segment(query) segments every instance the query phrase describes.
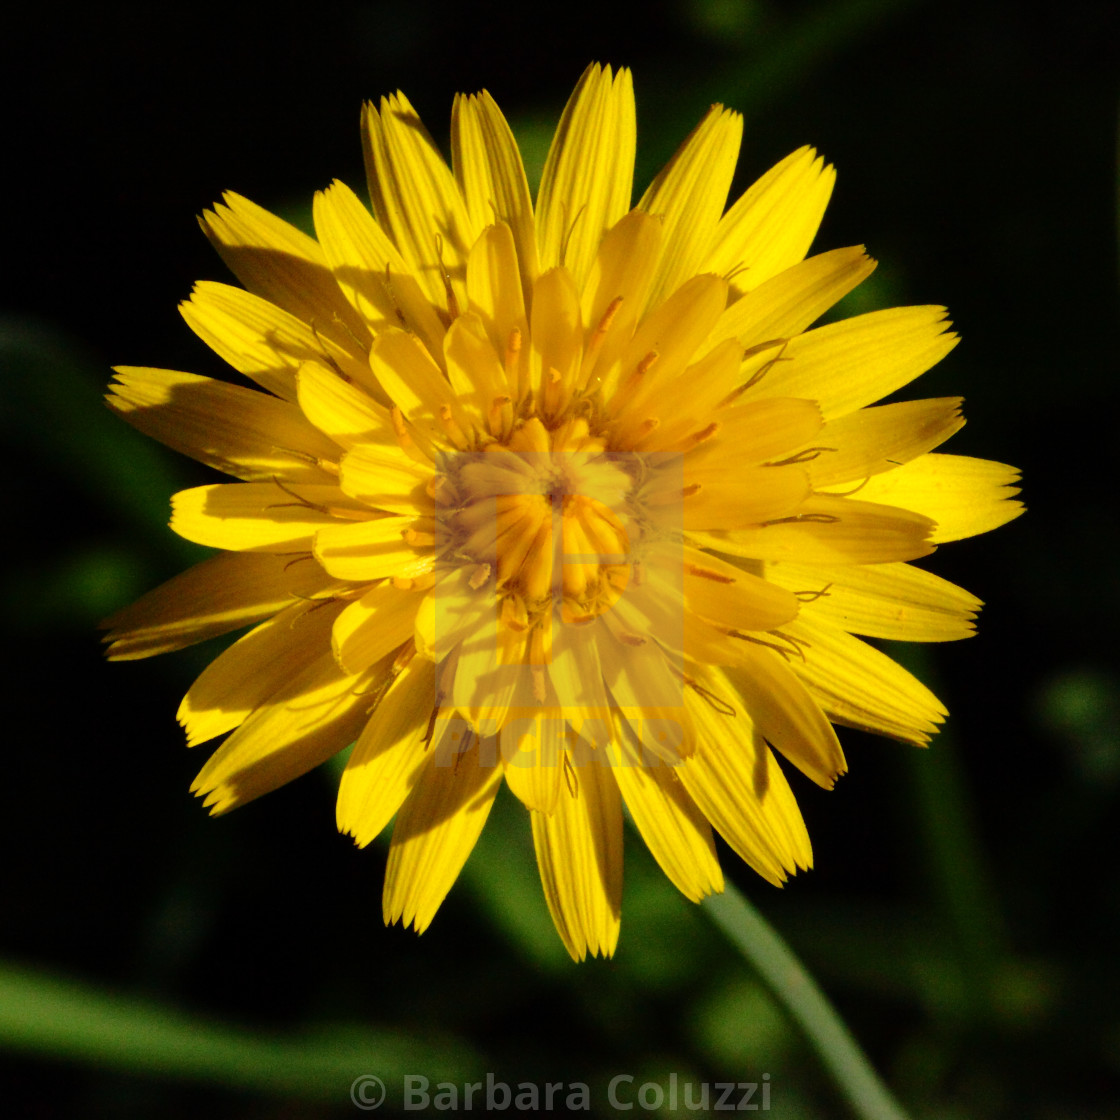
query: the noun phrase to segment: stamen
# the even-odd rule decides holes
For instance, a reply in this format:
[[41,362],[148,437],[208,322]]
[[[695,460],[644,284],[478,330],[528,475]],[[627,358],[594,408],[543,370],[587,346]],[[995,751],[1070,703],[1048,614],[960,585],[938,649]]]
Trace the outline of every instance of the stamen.
[[784,459],[770,462],[764,465],[773,466],[799,465],[815,460],[822,452],[837,451],[837,448],[825,447],[811,447]]
[[636,648],[641,647],[647,644],[647,639],[643,636],[626,631],[621,630],[616,633],[616,637],[625,644]]
[[570,758],[566,751],[563,755],[563,772],[564,778],[569,794],[574,798],[578,796],[578,778]]
[[445,403],[440,408],[440,420],[451,442],[461,451],[467,449],[469,442],[461,427],[454,418],[450,405]]
[[798,600],[803,603],[811,603],[823,597],[829,596],[832,583],[828,583],[820,591],[802,591],[793,593]]
[[324,459],[306,452],[280,445],[271,445],[271,451],[277,454],[288,456],[337,475],[339,471],[339,466],[337,462]]
[[716,711],[724,716],[733,717],[737,715],[736,709],[729,703],[710,690],[698,683],[695,679],[685,675],[684,683],[699,695]]
[[340,379],[349,384],[353,384],[353,378],[344,372],[330,352],[327,341],[320,334],[317,323],[312,319],[309,326],[322,352],[323,358]]
[[513,327],[510,332],[507,342],[504,358],[504,368],[509,385],[516,388],[519,400],[524,394],[525,387],[520,382],[520,357],[522,346],[522,335],[519,328]]
[[696,564],[688,564],[687,569],[689,573],[718,583],[727,584],[731,584],[736,582],[735,577],[700,566]]
[[507,395],[503,395],[493,398],[488,412],[488,424],[490,432],[496,437],[500,437],[504,432],[506,425],[507,406],[511,405],[511,398]]
[[616,395],[612,406],[616,409],[633,395],[645,376],[653,367],[659,359],[659,352],[651,349],[637,364],[634,370]]
[[586,208],[586,204],[580,206],[572,220],[566,233],[559,256],[559,265],[564,266],[566,262],[566,254],[576,227],[583,213]]
[[402,535],[404,539],[410,546],[419,548],[424,547],[434,547],[436,539],[434,533],[417,530],[413,528],[409,528],[403,531]]
[[461,313],[460,307],[452,286],[451,277],[443,262],[443,249],[444,245],[442,235],[438,231],[435,236],[437,255],[441,277],[444,285],[448,314],[452,321],[459,317]]
[[335,312],[332,318],[333,323],[344,331],[361,351],[368,355],[370,351],[370,345],[359,337],[348,323],[343,319],[341,315]]
[[839,517],[822,513],[809,513],[796,515],[760,522],[760,527],[768,527],[781,524],[810,523],[830,524],[840,522]]
[[623,296],[616,296],[608,305],[598,324],[589,339],[580,370],[580,384],[585,385],[599,353],[623,303]]
[[407,427],[403,413],[399,406],[393,405],[390,409],[390,418],[398,444],[407,455],[415,461],[423,463],[428,461],[428,458],[416,443]]
[[740,388],[739,392],[745,391],[751,388],[756,384],[768,373],[775,363],[781,360],[787,360],[783,356],[789,342],[788,338],[760,344],[747,350],[744,354],[745,359],[776,345],[780,346],[779,352],[775,357],[765,364]]
[[269,509],[302,507],[311,509],[329,516],[331,512],[330,508],[319,503],[315,503],[301,496],[274,475],[272,480],[282,491],[295,499],[293,502],[273,503],[264,508]]
[[[809,644],[786,634],[775,631],[768,632],[775,641],[767,641],[753,634],[731,629],[724,631],[728,636],[753,643],[775,651],[788,661],[794,656],[800,658],[804,663],[807,659],[802,646]],[[788,643],[783,647],[782,642]]]
[[721,426],[718,421],[713,421],[704,428],[692,433],[671,449],[677,453],[684,453],[709,440],[717,433]]
[[861,481],[858,485],[851,489],[843,492],[827,491],[827,496],[838,497],[850,497],[862,490],[866,486],[870,480],[870,475]]
[[285,572],[294,565],[309,560],[314,560],[313,552],[305,552],[294,556],[291,560],[287,561],[283,569]]
[[408,330],[408,324],[402,309],[396,296],[395,288],[393,284],[390,264],[387,260],[385,267],[385,276],[382,282],[395,312],[398,320],[403,329]]
[[502,600],[501,612],[500,616],[502,624],[516,633],[522,633],[528,629],[528,616],[524,602],[516,595],[509,595]]
[[437,718],[444,693],[438,692],[430,714],[426,730],[422,738],[423,748],[426,752],[431,744]]
[[477,566],[472,573],[468,582],[468,586],[475,591],[479,590],[489,579],[492,566],[488,563],[482,563]]
[[411,662],[415,656],[416,652],[415,640],[410,637],[398,651],[393,661],[391,670],[394,676],[403,671]]

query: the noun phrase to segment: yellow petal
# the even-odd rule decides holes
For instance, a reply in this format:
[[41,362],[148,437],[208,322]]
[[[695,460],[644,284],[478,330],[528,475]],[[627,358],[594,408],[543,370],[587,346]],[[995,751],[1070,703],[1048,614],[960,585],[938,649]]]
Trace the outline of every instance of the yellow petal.
[[856,638],[804,613],[797,620],[783,627],[783,631],[801,643],[805,653],[804,661],[793,661],[792,668],[802,679],[832,721],[918,745],[925,745],[948,713],[935,696],[913,676],[884,654]]
[[308,420],[343,448],[349,449],[357,445],[373,444],[398,446],[388,410],[360,388],[320,363],[308,362],[301,367],[297,375],[297,395],[300,408]]
[[816,563],[867,564],[916,559],[933,551],[932,537],[934,522],[905,508],[884,506],[842,497],[816,495],[803,502],[795,516],[757,528],[740,529],[734,532],[693,532],[689,534],[700,546],[735,555],[765,560],[785,560]]
[[433,504],[425,489],[436,477],[434,466],[429,462],[420,463],[410,457],[397,446],[382,446],[359,444],[350,450],[342,459],[339,484],[343,492],[375,509],[402,514],[432,511]]
[[315,194],[313,212],[317,236],[338,284],[352,305],[376,334],[389,326],[407,328],[418,336],[434,357],[440,353],[444,328],[428,296],[386,232],[374,220],[355,194],[343,183],[335,181],[329,189]]
[[[686,464],[705,465],[732,457],[735,465],[767,463],[789,457],[796,450],[815,438],[823,426],[819,408],[814,401],[791,398],[775,398],[737,404],[715,413],[718,428],[714,438],[701,444],[686,460]],[[734,465],[728,464],[728,469],[735,469]]]
[[907,402],[863,409],[828,422],[814,438],[814,443],[824,449],[817,457],[805,462],[805,467],[817,489],[872,476],[891,470],[929,451],[947,439],[965,424],[960,412],[961,398],[942,398]]
[[630,71],[622,68],[613,76],[610,68],[594,64],[586,69],[565,109],[548,154],[537,198],[537,238],[542,270],[564,264],[581,287],[590,269],[604,233],[630,209],[636,138],[635,109]]
[[725,667],[728,680],[736,687],[759,734],[803,773],[823,788],[831,789],[837,777],[845,772],[847,768],[842,749],[833,727],[805,687],[779,653],[750,641],[738,641],[735,664]]
[[662,225],[657,218],[635,209],[625,215],[604,235],[583,291],[582,317],[589,334],[583,382],[592,386],[599,384],[605,397],[609,398],[616,387],[620,368],[617,363],[622,351],[646,309],[662,238]]
[[770,340],[790,338],[802,332],[873,272],[877,262],[866,256],[862,246],[839,249],[816,255],[789,267],[761,283],[730,305],[715,328],[714,337],[734,336],[748,349]]
[[698,808],[742,859],[766,880],[779,887],[792,872],[812,866],[811,848],[801,815],[780,767],[742,709],[733,688],[721,674],[710,671],[702,677],[711,700],[689,689],[686,695],[696,731],[696,749],[675,771]]
[[621,354],[617,382],[619,387],[612,400],[611,411],[619,418],[617,440],[626,440],[649,415],[659,415],[677,396],[680,375],[692,360],[722,313],[726,300],[727,285],[721,278],[707,275],[695,277],[686,283],[645,318]]
[[612,771],[634,823],[643,839],[665,874],[688,899],[698,903],[706,896],[723,890],[724,882],[717,858],[711,826],[675,777],[673,768],[655,760],[639,765],[616,765]]
[[800,605],[793,593],[711,554],[685,547],[683,551],[683,590],[690,609],[717,622],[725,627],[747,631],[773,629],[797,617]]
[[340,579],[363,581],[398,576],[404,578],[413,577],[430,570],[434,562],[433,550],[418,550],[407,543],[405,536],[415,519],[402,516],[386,516],[358,522],[326,524],[315,533],[313,550],[316,558],[329,573]]
[[340,349],[299,319],[257,295],[226,284],[204,281],[195,285],[189,300],[180,304],[181,315],[199,338],[235,369],[284,399],[295,399],[295,370],[305,361],[324,360],[325,353],[337,361],[345,357]]
[[399,921],[421,933],[428,927],[474,846],[487,819],[501,781],[501,769],[490,760],[488,765],[480,763],[478,743],[463,754],[437,750],[396,817],[386,873],[383,897],[383,914],[386,925]]
[[829,324],[794,337],[770,354],[759,354],[759,363],[769,367],[744,396],[744,400],[784,396],[817,399],[826,421],[870,404],[906,384],[941,360],[957,343],[958,335],[946,331],[945,308],[925,306],[886,309]]
[[620,921],[623,852],[621,801],[618,788],[608,767],[589,762],[575,770],[574,789],[564,788],[551,815],[531,811],[534,845],[546,900],[558,932],[573,960],[582,961],[587,954],[612,956],[617,943]]
[[449,408],[460,426],[469,423],[462,407],[441,369],[415,336],[397,328],[389,328],[380,334],[370,354],[370,367],[392,402],[400,408],[405,416],[429,433],[439,433],[438,420],[444,407]]
[[115,367],[116,380],[107,399],[110,407],[135,428],[175,449],[223,472],[245,480],[264,480],[278,477],[287,482],[328,483],[332,477],[318,462],[336,462],[340,448],[309,424],[296,406],[272,396],[213,379],[174,371],[132,367]]
[[187,734],[187,744],[192,746],[222,734],[241,724],[251,713],[319,659],[333,623],[344,604],[327,601],[318,604],[296,603],[260,625],[229,647],[210,663],[189,689],[178,710],[177,717]]
[[[579,295],[571,273],[566,268],[558,267],[545,272],[538,280],[534,288],[531,322],[530,382],[548,407],[557,408],[556,399],[564,406],[574,390],[582,356],[583,332],[580,314]],[[559,379],[554,390],[549,387],[555,378]]]
[[469,216],[455,179],[407,98],[399,93],[381,99],[379,110],[367,102],[363,116],[363,138],[370,195],[377,223],[391,236],[407,265],[432,303],[449,311],[448,283],[460,308],[465,305],[465,269],[467,254],[478,232]]
[[1022,503],[1011,499],[1018,491],[1019,472],[1016,468],[992,461],[953,455],[927,454],[891,471],[874,477],[861,489],[860,496],[870,503],[882,502],[913,510],[937,522],[929,540],[939,543],[961,539],[989,531],[1017,518],[1024,510]]
[[416,618],[422,599],[419,593],[399,590],[390,581],[374,586],[355,602],[351,603],[334,618],[331,636],[332,649],[337,660],[346,672],[359,672],[401,646],[412,637]]
[[341,672],[328,651],[300,673],[287,679],[282,688],[240,725],[203,767],[191,788],[217,816],[289,782],[318,765],[350,743],[367,718],[368,697],[363,694],[373,683],[370,677],[355,677]]
[[702,268],[716,227],[723,212],[737,161],[742,134],[742,116],[715,104],[704,117],[647,189],[638,205],[639,209],[661,217],[664,226],[663,249],[658,268],[657,281],[651,299],[656,303],[674,291],[683,281],[701,271],[711,271],[708,267]]
[[542,708],[532,706],[532,676],[525,672],[520,678],[511,703],[517,713],[501,730],[500,741],[504,777],[511,790],[528,809],[552,814],[563,791],[565,777],[571,778],[573,772],[570,760],[566,753],[568,725],[560,709],[553,704]]
[[766,565],[766,582],[773,581],[797,596],[802,601],[801,611],[808,617],[854,633],[892,640],[917,641],[948,641],[971,636],[975,632],[972,620],[982,605],[979,599],[948,581],[907,563],[832,566],[779,563]]
[[335,510],[358,511],[361,506],[342,494],[336,485],[279,485],[274,482],[221,484],[198,487],[175,494],[172,499],[171,528],[185,538],[199,544],[222,549],[282,552],[310,551],[313,536],[321,527],[335,522]]
[[729,276],[736,293],[748,291],[802,259],[812,243],[828,203],[835,180],[835,172],[811,147],[803,147],[784,159],[753,184],[722,218],[715,232],[712,251],[704,265],[705,269]]
[[222,196],[225,202],[202,214],[202,226],[222,258],[246,288],[304,322],[339,347],[340,362],[350,376],[362,375],[370,333],[361,317],[354,311],[338,286],[318,243],[295,227],[231,191]]
[[511,385],[506,377],[506,371],[480,317],[471,311],[459,316],[451,325],[445,339],[445,360],[449,383],[460,404],[469,403],[474,414],[489,417],[491,406],[498,400],[504,398],[516,399],[518,395],[518,383]]
[[115,660],[135,659],[176,650],[257,622],[292,604],[293,598],[313,597],[334,583],[309,556],[304,563],[292,563],[290,557],[266,554],[230,552],[214,556],[172,578],[105,620],[107,656]]
[[496,358],[500,355],[506,364],[505,388],[516,401],[527,387],[528,347],[522,344],[528,339],[528,322],[526,314],[526,300],[532,297],[532,282],[525,280],[526,297],[518,270],[517,249],[509,226],[503,222],[486,229],[472,248],[467,265],[467,291],[471,310],[482,322]]
[[476,95],[456,95],[452,111],[451,141],[454,172],[475,229],[482,229],[496,222],[507,224],[511,232],[527,302],[539,269],[532,201],[520,153],[507,122],[489,93],[484,91]]
[[686,460],[684,473],[685,495],[683,506],[683,525],[686,530],[705,529],[734,530],[790,516],[799,510],[810,493],[809,476],[799,467],[745,467],[732,473],[722,464],[694,467]]
[[[368,719],[343,772],[336,805],[338,831],[354,836],[355,844],[365,847],[383,830],[417,782],[424,767],[430,760],[426,740],[435,698],[435,665],[425,659],[415,659],[397,676]],[[366,695],[363,706],[368,710],[372,699]]]
[[495,604],[475,594],[473,598],[479,604],[458,618],[444,610],[454,601],[436,597],[436,650],[446,645],[454,633],[462,634],[450,694],[442,700],[446,706],[466,715],[480,735],[495,735],[510,720],[512,700],[522,676],[527,674],[527,637],[500,624]]

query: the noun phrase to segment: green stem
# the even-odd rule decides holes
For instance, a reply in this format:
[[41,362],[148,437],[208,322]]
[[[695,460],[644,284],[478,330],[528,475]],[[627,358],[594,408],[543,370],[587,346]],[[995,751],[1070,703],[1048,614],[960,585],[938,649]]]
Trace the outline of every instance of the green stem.
[[906,1115],[877,1074],[844,1023],[812,977],[776,932],[730,882],[723,893],[704,900],[704,909],[756,970],[800,1027],[858,1116],[865,1120],[906,1120]]

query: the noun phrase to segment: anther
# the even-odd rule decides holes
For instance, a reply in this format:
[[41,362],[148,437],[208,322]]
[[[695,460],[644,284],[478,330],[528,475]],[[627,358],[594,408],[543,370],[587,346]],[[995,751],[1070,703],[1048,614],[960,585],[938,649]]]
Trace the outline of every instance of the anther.
[[736,583],[735,577],[695,564],[688,564],[686,566],[689,573],[718,583],[727,584]]
[[460,450],[465,450],[469,442],[461,427],[454,418],[450,405],[445,403],[440,408],[440,420],[450,440]]
[[488,424],[492,435],[498,436],[505,428],[504,415],[507,406],[512,403],[511,399],[507,394],[493,398],[488,413]]
[[591,370],[623,302],[623,296],[616,296],[608,305],[599,322],[589,340],[581,367],[581,383],[586,384]]
[[409,528],[403,531],[402,535],[404,539],[410,546],[419,548],[424,547],[432,547],[435,543],[435,536],[432,532],[420,531],[413,528]]

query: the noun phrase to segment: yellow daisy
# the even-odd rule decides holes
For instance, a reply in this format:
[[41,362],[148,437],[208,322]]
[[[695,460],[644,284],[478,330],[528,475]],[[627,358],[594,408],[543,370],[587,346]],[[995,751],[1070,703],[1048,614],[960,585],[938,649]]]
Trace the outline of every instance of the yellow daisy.
[[571,956],[613,953],[620,930],[623,806],[669,879],[693,901],[722,888],[712,829],[771,884],[811,864],[810,840],[776,752],[826,789],[846,767],[834,722],[923,745],[947,713],[925,686],[858,636],[938,642],[968,636],[979,600],[911,563],[946,542],[989,530],[1018,515],[1012,467],[933,451],[962,425],[959,397],[867,407],[936,364],[956,343],[940,306],[885,310],[809,329],[875,267],[859,246],[806,257],[831,192],[834,171],[808,147],[792,153],[724,211],[741,140],[741,117],[715,105],[632,209],[635,117],[630,73],[594,65],[585,72],[560,120],[534,205],[511,129],[487,92],[455,99],[449,169],[402,93],[365,108],[362,131],[373,214],[339,181],[314,198],[314,239],[232,192],[202,218],[203,228],[244,288],[202,281],[181,310],[198,336],[264,392],[187,373],[120,367],[109,404],[137,428],[239,480],[175,494],[171,528],[220,552],[107,620],[110,657],[137,659],[252,625],[198,677],[178,711],[191,745],[228,734],[192,787],[220,814],[307,772],[354,741],[337,799],[338,827],[365,846],[395,819],[384,892],[384,919],[426,929],[473,847],[503,779],[528,809],[545,898]]

